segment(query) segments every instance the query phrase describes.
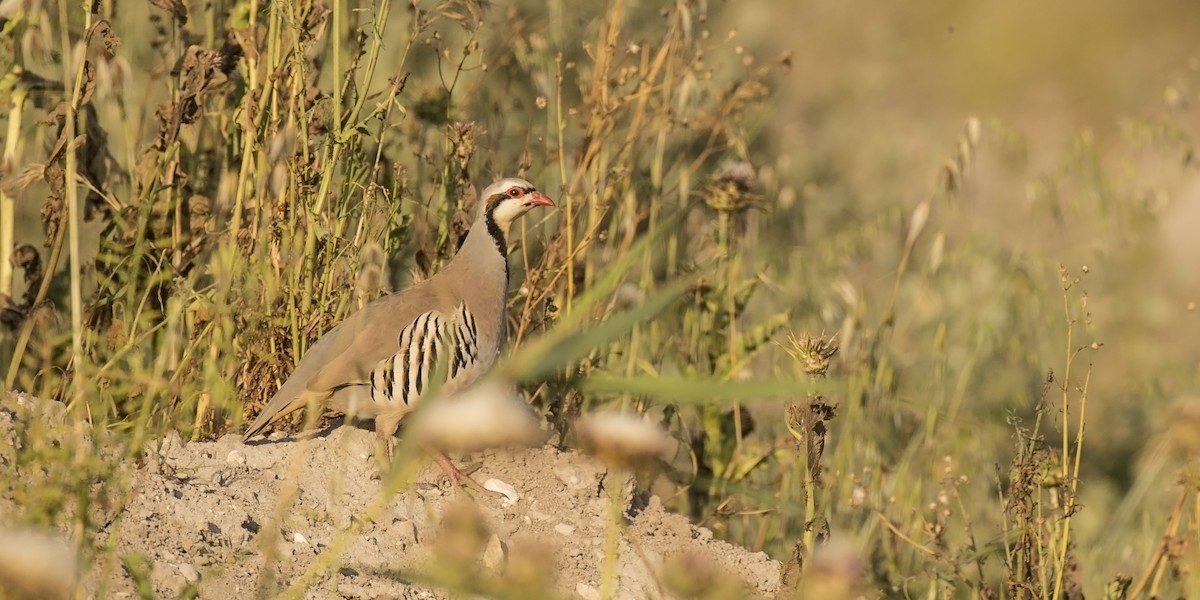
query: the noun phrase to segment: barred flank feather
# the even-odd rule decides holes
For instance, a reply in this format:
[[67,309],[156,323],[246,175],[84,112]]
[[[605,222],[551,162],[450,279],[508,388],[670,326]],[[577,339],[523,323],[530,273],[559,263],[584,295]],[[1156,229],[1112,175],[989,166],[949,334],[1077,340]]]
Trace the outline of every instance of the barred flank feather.
[[[450,382],[478,361],[478,331],[475,318],[463,303],[449,319],[435,311],[423,313],[401,332],[399,338],[400,350],[391,358],[380,362],[370,373],[371,397],[374,402],[391,405],[398,401],[408,405],[416,401],[427,388],[433,375],[444,369],[446,373],[445,382]],[[443,360],[448,360],[447,364],[439,364]]]

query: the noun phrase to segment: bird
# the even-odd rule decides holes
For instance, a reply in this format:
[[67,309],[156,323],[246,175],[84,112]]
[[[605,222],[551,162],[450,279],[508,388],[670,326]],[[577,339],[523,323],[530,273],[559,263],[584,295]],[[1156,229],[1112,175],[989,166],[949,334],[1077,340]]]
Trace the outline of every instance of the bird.
[[[503,178],[483,190],[470,230],[454,257],[436,274],[407,288],[376,299],[329,330],[314,343],[244,434],[244,443],[285,416],[306,406],[334,408],[355,419],[373,419],[388,461],[392,458],[394,436],[400,423],[422,397],[430,393],[444,397],[465,389],[485,374],[497,359],[506,337],[508,272],[507,240],[512,223],[536,207],[555,207],[553,200],[522,178]],[[457,487],[464,483],[480,487],[456,468],[439,449],[430,448],[436,460]]]

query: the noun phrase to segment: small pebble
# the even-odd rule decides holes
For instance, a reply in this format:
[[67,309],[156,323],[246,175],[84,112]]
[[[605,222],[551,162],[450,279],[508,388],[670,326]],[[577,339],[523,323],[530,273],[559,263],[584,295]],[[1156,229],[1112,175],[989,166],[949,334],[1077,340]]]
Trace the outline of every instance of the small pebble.
[[236,449],[229,452],[226,458],[226,462],[233,465],[245,465],[247,462],[247,456],[241,451]]
[[558,523],[554,528],[555,531],[563,535],[567,535],[568,536],[574,533],[575,527],[566,523]]
[[293,532],[292,539],[293,543],[299,544],[303,544],[307,545],[307,541],[304,535],[298,532]]

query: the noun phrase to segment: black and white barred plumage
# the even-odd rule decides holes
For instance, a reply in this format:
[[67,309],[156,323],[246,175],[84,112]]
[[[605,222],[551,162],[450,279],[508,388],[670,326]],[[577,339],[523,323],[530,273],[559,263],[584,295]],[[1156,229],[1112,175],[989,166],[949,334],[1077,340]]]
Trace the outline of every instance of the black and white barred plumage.
[[463,303],[449,318],[436,311],[424,312],[400,332],[398,343],[400,350],[389,359],[380,362],[369,375],[370,397],[373,402],[390,405],[400,402],[406,405],[413,404],[439,374],[445,373],[439,384],[450,383],[479,361],[478,344],[479,332],[475,318]]

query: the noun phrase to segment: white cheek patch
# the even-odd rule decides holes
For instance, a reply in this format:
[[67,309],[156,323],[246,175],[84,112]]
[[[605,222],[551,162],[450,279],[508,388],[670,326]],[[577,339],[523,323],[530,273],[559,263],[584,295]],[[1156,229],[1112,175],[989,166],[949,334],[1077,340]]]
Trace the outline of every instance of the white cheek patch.
[[497,223],[508,223],[525,213],[529,209],[518,199],[510,199],[502,202],[495,210],[493,214]]

